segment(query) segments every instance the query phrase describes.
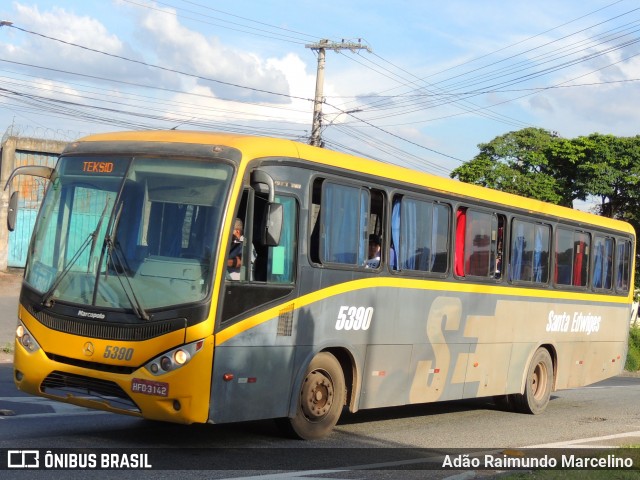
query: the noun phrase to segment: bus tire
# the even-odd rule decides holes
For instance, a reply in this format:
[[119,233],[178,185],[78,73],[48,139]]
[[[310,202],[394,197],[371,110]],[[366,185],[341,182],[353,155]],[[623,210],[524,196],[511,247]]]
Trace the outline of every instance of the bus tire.
[[341,414],[345,401],[345,382],[342,368],[335,356],[327,352],[321,352],[313,358],[308,367],[298,397],[295,417],[279,419],[278,424],[289,436],[306,440],[318,439],[328,435],[336,424]]
[[528,368],[525,386],[525,390],[523,394],[515,394],[513,397],[513,402],[516,412],[538,415],[543,412],[547,406],[549,402],[553,385],[553,363],[550,355],[547,349],[543,348],[539,348],[535,353],[530,363]]
[[512,412],[514,408],[512,395],[497,395],[493,397],[493,401],[496,408],[503,411]]

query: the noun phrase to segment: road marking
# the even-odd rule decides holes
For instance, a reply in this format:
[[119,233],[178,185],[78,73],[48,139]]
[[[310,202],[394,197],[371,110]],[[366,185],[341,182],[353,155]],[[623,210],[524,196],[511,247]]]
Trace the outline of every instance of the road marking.
[[0,416],[0,420],[9,420],[29,418],[42,418],[51,417],[87,415],[106,414],[111,413],[98,410],[93,410],[78,406],[41,397],[24,397],[21,396],[17,397],[0,397],[0,405],[4,402],[9,402],[19,404],[35,405],[52,408],[53,412],[37,413],[19,413],[9,416]]
[[595,437],[590,437],[581,439],[577,439],[560,442],[556,442],[550,443],[526,446],[521,448],[554,448],[561,447],[584,448],[615,448],[620,446],[618,445],[605,446],[599,445],[583,445],[587,443],[600,442],[625,438],[632,438],[634,437],[640,439],[640,431],[633,431],[624,433],[603,436]]
[[[242,477],[243,480],[260,480],[285,478],[292,479],[306,479],[314,475],[323,475],[323,478],[331,478],[324,475],[335,474],[359,470],[366,470],[387,468],[398,466],[417,465],[423,463],[443,463],[444,454],[435,456],[412,459],[390,462],[369,464],[365,465],[353,465],[348,467],[332,469],[300,471]],[[640,439],[640,431],[634,431],[625,433],[578,439],[561,442],[557,442],[519,447],[516,449],[553,448],[563,447],[580,448],[616,448],[620,445],[601,446],[603,445],[583,445],[586,443],[599,442],[619,439],[624,438],[636,438]],[[465,454],[471,457],[501,452],[504,452],[504,448],[487,451],[488,450],[481,450],[477,452],[470,452]],[[470,473],[476,474],[476,472],[464,472],[464,473],[446,477],[446,480],[466,480]],[[231,476],[230,478],[224,480],[231,480]],[[236,476],[233,480],[237,480]]]
[[637,383],[632,385],[621,385],[599,386],[591,386],[579,387],[571,390],[592,389],[604,389],[625,388],[636,388],[638,387]]
[[[343,472],[351,472],[361,470],[375,470],[412,465],[418,465],[424,463],[437,463],[441,465],[444,462],[446,454],[445,453],[428,457],[369,464],[361,465],[356,465],[340,468],[320,470],[315,470],[288,472],[282,472],[274,474],[260,475],[241,477],[244,480],[258,480],[288,478],[291,479],[308,479],[315,475],[322,475],[324,479],[332,478],[323,475],[335,474]],[[501,452],[505,449],[495,449],[493,450],[480,450],[476,452],[464,453],[471,457]],[[457,480],[466,480],[468,471],[462,474],[458,473],[444,479]],[[222,480],[238,480],[238,477],[230,477]],[[440,470],[447,470],[445,467]]]
[[4,416],[0,417],[0,421],[6,421],[32,419],[53,417],[57,418],[67,416],[78,416],[101,415],[108,414],[109,412],[90,410],[85,411],[77,410],[78,411],[58,412],[43,413],[25,414],[17,414],[13,416]]

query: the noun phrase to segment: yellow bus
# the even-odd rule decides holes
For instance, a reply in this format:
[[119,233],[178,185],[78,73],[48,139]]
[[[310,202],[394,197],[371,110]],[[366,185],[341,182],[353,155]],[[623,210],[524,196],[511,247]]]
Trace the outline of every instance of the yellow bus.
[[491,396],[510,409],[536,414],[548,407],[551,391],[585,385],[619,374],[625,362],[634,271],[635,233],[626,223],[282,139],[180,131],[146,131],[92,135],[69,144],[55,167],[20,167],[11,175],[30,174],[50,179],[34,230],[21,292],[15,343],[14,379],[21,391],[90,408],[178,423],[221,423],[273,418],[292,436],[310,440],[329,434],[343,411]]

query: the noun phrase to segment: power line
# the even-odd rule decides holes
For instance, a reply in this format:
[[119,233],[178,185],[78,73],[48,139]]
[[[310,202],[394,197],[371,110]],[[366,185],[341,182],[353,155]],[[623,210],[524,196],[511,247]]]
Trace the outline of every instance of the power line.
[[[281,30],[287,32],[287,34],[281,34],[268,30],[226,20],[222,20],[213,16],[181,8],[179,8],[165,2],[156,0],[154,3],[176,9],[176,11],[181,10],[193,14],[199,15],[205,18],[215,20],[220,20],[220,22],[213,22],[196,18],[189,17],[183,14],[175,13],[131,0],[123,0],[124,2],[171,16],[179,17],[198,22],[235,31],[272,39],[298,44],[303,44],[313,38],[318,38],[307,34],[275,26],[262,22],[251,20],[245,17],[241,17],[193,2],[186,2],[196,6],[254,23],[269,27],[276,30]],[[300,36],[290,36],[289,32]],[[241,28],[236,28],[229,25],[234,25]]]
[[352,113],[345,111],[344,113],[361,122],[375,129],[409,144],[439,155],[455,160],[455,161],[463,163],[464,161],[458,158],[444,153],[409,140],[382,128],[366,120],[357,117]]
[[[466,92],[452,92],[448,89],[452,86],[449,86],[445,89],[432,84],[427,84],[429,86],[417,85],[420,81],[426,84],[424,79],[437,74],[434,74],[420,79],[398,66],[374,54],[374,55],[401,72],[412,76],[418,80],[407,79],[406,76],[395,74],[390,70],[375,64],[379,68],[383,68],[385,72],[376,71],[380,74],[393,79],[387,73],[398,77],[404,82],[400,87],[405,87],[410,85],[416,87],[411,92],[417,92],[428,91],[424,98],[433,99],[427,102],[415,103],[415,99],[405,93],[395,96],[385,96],[373,94],[376,100],[365,103],[359,103],[357,107],[369,111],[372,107],[378,110],[391,109],[401,109],[397,115],[403,115],[407,113],[422,111],[426,108],[432,108],[449,104],[453,104],[467,113],[470,111],[469,107],[457,103],[461,101],[466,101],[466,97],[475,96],[480,93],[472,92],[470,95]],[[484,57],[488,56],[542,35],[543,34],[582,19],[599,11],[621,2],[615,2],[607,6],[584,15],[547,31],[511,45],[497,50],[489,54],[471,60],[465,63],[470,63]],[[492,107],[482,107],[469,103],[473,112],[504,123],[515,124],[516,120],[510,118],[493,112],[489,113],[485,111]],[[603,24],[630,14],[639,9],[634,9],[611,18],[605,21],[590,26],[589,28]],[[563,39],[587,30],[582,28],[580,31],[545,44],[546,45],[557,42]],[[510,59],[542,47],[539,46],[509,57]],[[499,91],[495,85],[491,89],[486,87],[481,91],[486,92]],[[400,99],[402,97],[404,104],[396,102],[389,103],[389,99]],[[604,35],[600,37],[600,45],[606,40],[610,42],[611,38],[606,38]],[[489,65],[480,68],[485,68],[505,61],[507,59],[504,59]],[[430,91],[428,87],[440,90],[440,94]],[[619,32],[622,27],[618,27],[609,31],[612,32]],[[370,118],[372,120],[379,120],[386,117],[381,115],[380,117]],[[547,69],[544,74],[553,73],[554,69]],[[602,51],[601,55],[611,53],[612,50]],[[519,80],[523,81],[530,80],[526,75]],[[629,44],[621,44],[617,48],[624,48]],[[580,58],[579,61],[585,61],[591,58]],[[514,79],[510,79],[512,85],[516,83]],[[565,67],[574,65],[564,63]],[[636,22],[632,22],[626,25],[631,25]],[[446,82],[443,80],[437,83],[441,83]],[[471,83],[468,79],[466,83]],[[513,70],[513,66],[509,67]],[[457,77],[464,75],[460,74]],[[562,47],[566,49],[569,47]]]
[[121,60],[153,68],[194,78],[232,87],[270,95],[292,99],[302,100],[311,102],[314,100],[307,98],[294,96],[287,94],[237,84],[195,74],[153,64],[139,60],[133,59],[119,55],[106,52],[53,37],[18,27],[10,22],[5,22],[2,26],[8,26],[26,33],[71,46]]
[[[163,87],[121,80],[65,70],[14,61],[0,58],[0,62],[3,62],[20,66],[59,73],[66,75],[75,76],[96,80],[136,87],[172,93],[204,99],[213,99],[210,95],[201,94]],[[255,106],[267,109],[276,109],[285,110],[293,112],[302,112],[302,110],[298,110],[276,104],[268,104],[234,100],[222,97],[215,97],[215,100],[226,102],[241,103],[239,104]],[[73,81],[68,83],[73,85]]]
[[[263,93],[300,100],[311,101],[310,99],[254,88],[210,78],[148,63],[143,61],[131,59],[126,57],[102,51],[39,33],[21,28],[14,25],[10,22],[3,22],[2,26],[8,26],[24,32],[30,34],[79,48],[122,60],[166,71],[221,84]],[[461,160],[446,154],[429,148],[375,126],[365,121],[369,125],[396,138],[432,152],[461,162]],[[368,47],[359,46],[363,49]]]
[[[635,9],[547,43],[523,51],[487,65],[439,81],[435,84],[428,84],[425,79],[436,76],[498,53],[562,27],[617,4],[623,0],[619,0],[564,24],[472,60],[422,78],[416,76],[379,56],[375,55],[383,64],[366,59],[374,67],[358,62],[359,57],[351,59],[394,81],[406,82],[398,88],[413,87],[409,92],[394,96],[386,96],[375,94],[375,101],[369,103],[367,110],[363,114],[365,118],[349,115],[353,120],[342,125],[334,125],[339,130],[350,131],[350,136],[364,143],[375,144],[393,157],[406,157],[412,155],[405,152],[392,151],[392,147],[381,147],[375,135],[368,137],[362,132],[355,136],[356,129],[348,126],[354,122],[366,129],[373,128],[420,148],[462,162],[462,160],[418,144],[386,130],[383,125],[373,123],[394,116],[416,112],[421,112],[426,109],[452,105],[463,110],[456,115],[473,114],[482,115],[490,119],[513,125],[527,125],[526,123],[488,110],[508,102],[515,101],[528,95],[524,95],[488,106],[476,105],[468,100],[476,96],[491,93],[526,92],[530,95],[555,88],[569,88],[575,86],[559,84],[547,87],[512,89],[511,87],[593,59],[598,57],[586,55],[576,58],[579,52],[586,52],[587,48],[601,47],[599,56],[607,55],[617,50],[605,48],[606,42],[610,42],[616,34],[620,40],[617,49],[626,48],[636,43],[632,40],[623,38],[623,26],[629,31],[633,22],[606,32],[609,37],[601,35],[589,41],[583,40],[528,59],[506,65],[515,59],[550,46],[577,34],[630,14],[639,9]],[[237,18],[240,22],[230,22],[226,19],[222,21],[234,26],[232,30],[299,44],[298,38],[312,38],[305,34],[225,12],[191,1],[183,0],[183,2],[210,11]],[[309,102],[314,100],[307,98],[291,96],[284,93],[273,92],[222,81],[143,62],[100,51],[16,27],[13,27],[24,32],[123,60],[203,80],[271,95]],[[77,108],[94,108],[75,102],[68,103],[64,106],[45,104],[46,97],[37,98],[21,97],[21,89],[16,87],[13,93],[3,92],[16,101],[30,101],[30,108],[39,108],[34,105],[43,105],[50,113],[72,112]],[[165,2],[155,2],[191,15],[198,15],[205,19],[192,18],[179,14],[156,8],[151,9],[165,13],[202,22],[210,25],[223,26],[208,20],[220,21],[219,17],[187,9],[175,7]],[[148,121],[178,121],[183,120],[174,116],[158,115],[159,110],[147,109],[138,119],[140,128],[144,128]],[[114,103],[87,95],[78,95],[83,101],[98,102],[125,107],[130,110],[125,115],[138,115],[134,110],[141,107],[126,102]],[[92,78],[145,88],[157,88],[168,92],[172,90],[86,75],[82,75],[86,78]],[[189,117],[192,121],[187,124],[196,125],[219,126],[204,119]],[[109,113],[109,109],[95,106],[101,118]],[[366,117],[376,111],[381,113],[386,110],[390,113],[376,117]],[[152,7],[128,0],[124,0],[131,4],[146,8]],[[189,103],[184,103],[184,116],[189,115]],[[340,108],[334,107],[340,112],[349,112],[349,108],[344,106]],[[261,26],[257,28],[241,22],[253,23]],[[230,127],[241,129],[246,127],[231,124]],[[173,91],[186,95],[199,95],[186,92]],[[277,108],[271,105],[259,105],[266,108]],[[394,113],[393,109],[402,109],[402,113]],[[11,26],[9,22],[4,22],[0,25]],[[274,117],[260,116],[259,118],[269,119]],[[28,65],[17,62],[10,62],[19,65]],[[90,114],[85,112],[86,118],[90,118]],[[62,70],[49,69],[53,71],[63,72]],[[434,164],[434,168],[444,168]],[[424,161],[418,158],[417,164]],[[211,98],[203,94],[202,98]],[[438,118],[449,118],[449,115]],[[32,66],[39,69],[45,67]],[[180,101],[175,105],[183,105]],[[368,104],[362,104],[363,109]],[[63,73],[77,75],[70,72]],[[413,125],[420,123],[413,121]],[[148,118],[143,115],[148,113]],[[629,35],[634,32],[624,34]],[[238,102],[244,104],[248,102]]]

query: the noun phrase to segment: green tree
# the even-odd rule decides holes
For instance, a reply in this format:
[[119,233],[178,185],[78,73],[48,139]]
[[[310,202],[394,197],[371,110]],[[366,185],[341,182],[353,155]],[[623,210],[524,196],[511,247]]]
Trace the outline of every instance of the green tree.
[[586,159],[579,169],[586,190],[591,195],[600,199],[599,213],[604,216],[632,221],[637,220],[638,212],[640,205],[640,136],[632,137],[616,137],[612,135],[603,135],[597,133],[584,137],[579,137],[574,141],[584,146]]
[[[598,214],[627,221],[640,233],[640,136],[630,137],[618,137],[596,133],[571,139],[565,139],[544,129],[527,128],[499,136],[488,143],[479,145],[479,153],[471,160],[452,171],[450,176],[465,182],[476,184],[569,207],[573,205],[573,200],[585,200],[589,197],[599,199]],[[636,275],[636,283],[640,284],[640,270]],[[640,262],[635,266],[640,269]]]
[[559,137],[554,133],[538,128],[527,128],[497,137],[489,143],[479,145],[480,152],[470,161],[453,170],[450,176],[459,180],[570,207],[575,199],[585,199],[587,194],[582,181],[576,175],[576,166],[584,157],[584,148],[580,145]]

